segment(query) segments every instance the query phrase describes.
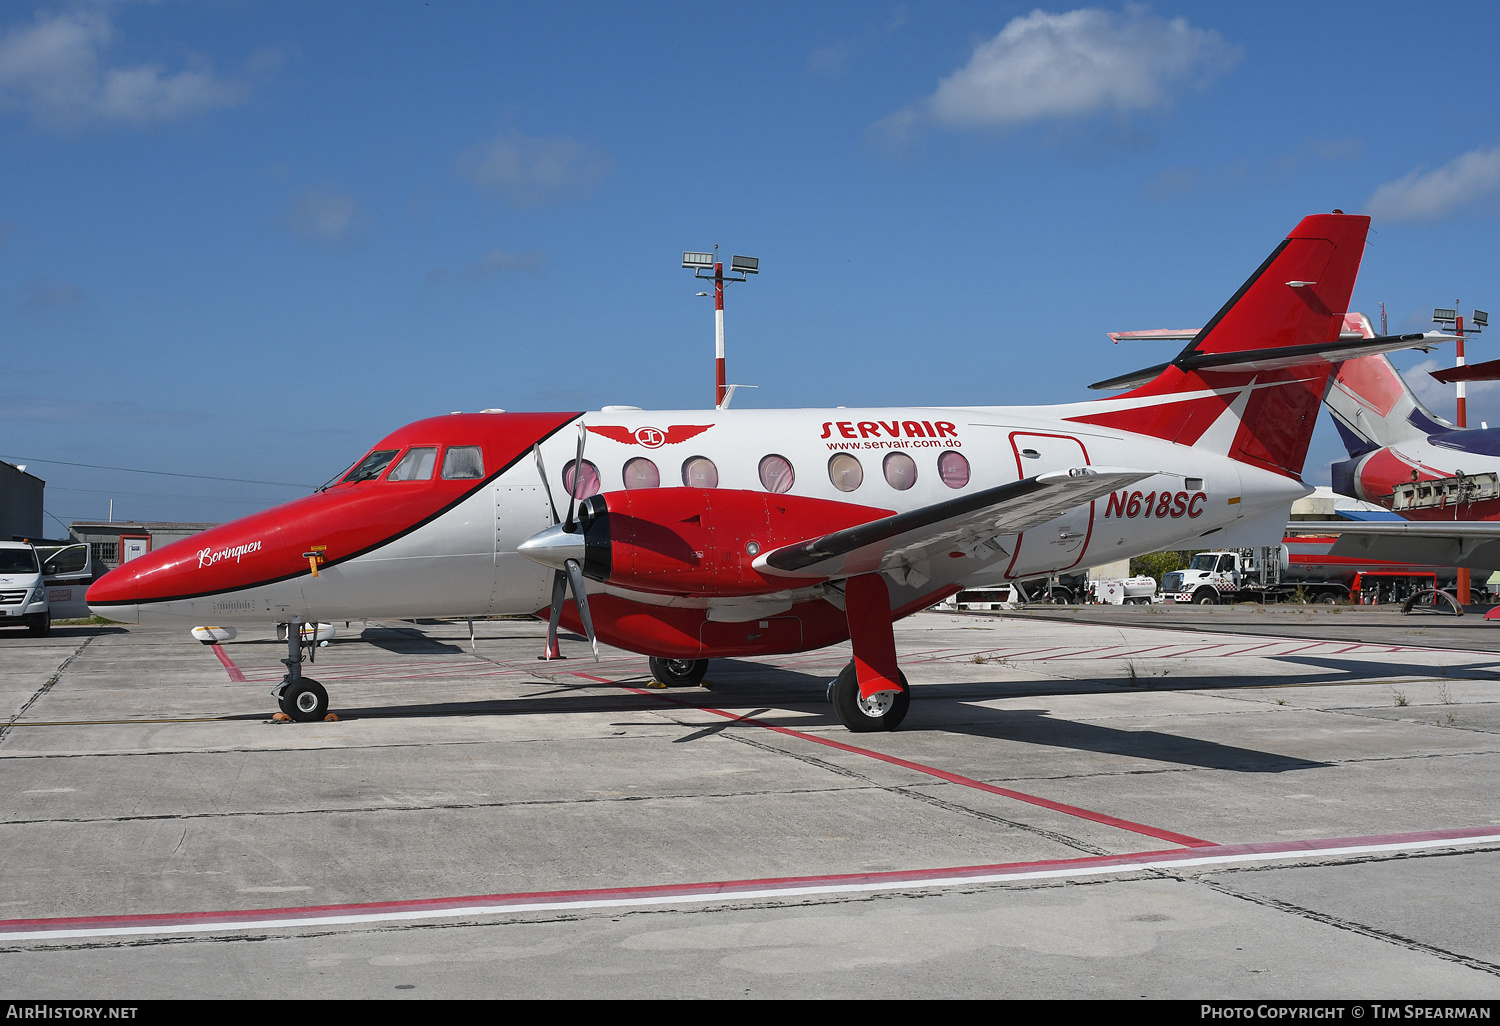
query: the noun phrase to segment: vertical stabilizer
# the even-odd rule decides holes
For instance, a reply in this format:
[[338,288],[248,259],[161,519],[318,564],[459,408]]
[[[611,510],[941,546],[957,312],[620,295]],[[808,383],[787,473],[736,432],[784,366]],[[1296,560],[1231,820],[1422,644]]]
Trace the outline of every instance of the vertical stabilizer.
[[[1319,356],[1276,358],[1274,351],[1328,345],[1340,338],[1364,247],[1370,218],[1336,213],[1306,217],[1175,359],[1151,381],[1125,394],[1097,402],[1099,411],[1070,419],[1152,435],[1185,445],[1201,447],[1288,477],[1299,477],[1334,364]],[[1209,357],[1218,363],[1214,370],[1200,365]]]

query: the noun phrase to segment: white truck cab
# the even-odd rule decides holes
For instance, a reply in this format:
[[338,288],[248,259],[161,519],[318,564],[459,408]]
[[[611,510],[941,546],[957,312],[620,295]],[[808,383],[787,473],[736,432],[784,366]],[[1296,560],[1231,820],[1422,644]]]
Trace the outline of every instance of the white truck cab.
[[89,615],[85,599],[86,590],[94,577],[90,547],[85,543],[63,545],[35,546],[28,542],[0,541],[0,626],[26,626],[35,637],[48,635],[53,617],[63,618]]

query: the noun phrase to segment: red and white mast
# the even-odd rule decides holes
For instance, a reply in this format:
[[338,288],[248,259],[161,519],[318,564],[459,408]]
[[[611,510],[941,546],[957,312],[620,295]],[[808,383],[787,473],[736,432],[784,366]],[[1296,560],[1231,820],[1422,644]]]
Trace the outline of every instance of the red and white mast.
[[[750,274],[758,274],[758,258],[734,255],[731,262],[730,277],[726,277],[722,263],[717,256],[718,245],[715,245],[713,253],[684,251],[682,267],[695,269],[695,278],[714,281],[715,319],[715,409],[723,408],[731,391],[726,378],[726,352],[724,318],[724,287],[726,283],[747,281]],[[702,272],[712,269],[712,275],[706,275]]]

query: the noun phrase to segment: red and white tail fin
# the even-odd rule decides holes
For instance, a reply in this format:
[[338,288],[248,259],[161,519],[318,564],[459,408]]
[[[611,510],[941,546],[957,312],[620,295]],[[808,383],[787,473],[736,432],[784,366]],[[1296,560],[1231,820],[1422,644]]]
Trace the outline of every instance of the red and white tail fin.
[[1299,477],[1328,382],[1365,243],[1369,217],[1337,213],[1307,216],[1173,361],[1139,387],[1097,404],[1098,410],[1068,419],[1142,433],[1215,452],[1289,477]]
[[1383,353],[1347,361],[1339,367],[1325,400],[1351,458],[1377,449],[1414,441],[1425,441],[1430,434],[1452,429],[1452,425],[1426,408]]

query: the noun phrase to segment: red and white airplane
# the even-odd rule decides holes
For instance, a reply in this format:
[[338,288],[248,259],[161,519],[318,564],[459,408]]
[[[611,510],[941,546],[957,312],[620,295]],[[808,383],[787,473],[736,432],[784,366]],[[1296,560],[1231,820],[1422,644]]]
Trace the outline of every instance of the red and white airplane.
[[[102,577],[87,594],[94,612],[121,621],[243,624],[526,613],[550,619],[549,656],[557,625],[647,656],[662,683],[696,684],[711,657],[746,657],[802,651],[852,640],[853,660],[829,688],[837,715],[852,730],[894,729],[908,710],[909,691],[897,663],[891,622],[933,604],[985,570],[1020,579],[1171,547],[1279,543],[1291,501],[1309,492],[1299,475],[1334,363],[1348,356],[1408,347],[1413,337],[1348,340],[1339,337],[1366,239],[1369,218],[1336,213],[1306,217],[1175,360],[1138,377],[1141,385],[1119,396],[1061,406],[666,412],[613,407],[598,412],[454,414],[415,422],[385,437],[338,482],[303,498],[154,551]],[[289,630],[288,676],[274,692],[283,711],[298,720],[321,719],[328,706],[324,688],[300,673],[299,630]],[[569,496],[565,516],[553,503],[556,488]]]

